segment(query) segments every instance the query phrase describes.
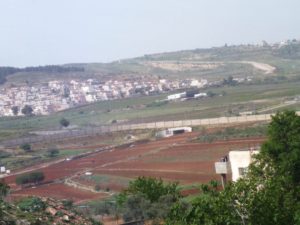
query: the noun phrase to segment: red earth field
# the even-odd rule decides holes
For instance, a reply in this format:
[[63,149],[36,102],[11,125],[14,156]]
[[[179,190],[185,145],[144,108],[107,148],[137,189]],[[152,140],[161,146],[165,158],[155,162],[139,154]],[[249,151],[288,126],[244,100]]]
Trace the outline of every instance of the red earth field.
[[[154,141],[136,143],[126,146],[115,148],[102,152],[97,153],[81,158],[58,162],[54,164],[50,164],[38,170],[45,172],[45,182],[56,181],[62,182],[59,184],[47,184],[28,189],[21,189],[15,185],[16,174],[4,179],[13,187],[12,197],[27,195],[48,196],[56,198],[71,198],[77,202],[106,197],[108,193],[95,193],[77,188],[70,187],[63,183],[65,179],[76,181],[85,185],[89,185],[92,189],[97,182],[97,178],[106,177],[105,188],[109,188],[112,191],[119,191],[127,185],[109,181],[109,177],[122,177],[129,180],[138,176],[145,176],[160,177],[165,180],[178,181],[182,184],[203,183],[219,178],[214,171],[214,162],[217,161],[231,150],[244,149],[260,145],[265,140],[262,138],[238,139],[208,143],[200,143],[192,142],[193,138],[197,137],[200,133],[194,132]],[[91,172],[94,179],[82,179],[87,171]],[[101,179],[99,185],[102,186]]]

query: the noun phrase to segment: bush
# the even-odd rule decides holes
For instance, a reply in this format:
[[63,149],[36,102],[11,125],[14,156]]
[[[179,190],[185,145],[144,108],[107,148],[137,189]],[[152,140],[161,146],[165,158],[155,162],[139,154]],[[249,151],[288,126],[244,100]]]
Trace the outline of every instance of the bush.
[[44,210],[46,208],[46,204],[39,198],[35,197],[28,197],[30,198],[25,198],[20,201],[17,205],[18,206],[20,210],[30,212],[36,212]]
[[47,150],[47,155],[50,157],[54,157],[58,155],[59,154],[59,150],[56,148],[51,148]]
[[22,109],[21,111],[23,115],[24,114],[25,116],[29,116],[33,115],[33,110],[32,106],[29,105],[25,105]]
[[7,152],[3,151],[0,151],[0,158],[6,158],[11,156],[11,154]]
[[38,172],[33,172],[25,174],[22,174],[16,177],[16,183],[19,185],[27,184],[32,183],[36,183],[40,182],[44,180],[44,176],[43,172],[36,171]]
[[62,202],[64,207],[68,209],[71,209],[73,206],[73,200],[63,200]]
[[94,188],[95,191],[100,191],[101,189],[100,185],[98,184],[96,184]]
[[27,152],[30,152],[32,149],[31,145],[29,143],[25,143],[21,145],[20,144],[20,148]]
[[64,127],[68,127],[70,123],[67,119],[63,118],[60,120],[60,125],[62,125]]

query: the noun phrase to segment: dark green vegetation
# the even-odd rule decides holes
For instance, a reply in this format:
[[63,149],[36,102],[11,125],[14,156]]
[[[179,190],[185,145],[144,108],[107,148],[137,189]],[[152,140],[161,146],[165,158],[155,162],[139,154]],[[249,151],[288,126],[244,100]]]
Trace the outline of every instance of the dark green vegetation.
[[49,157],[55,157],[59,155],[59,150],[56,148],[49,148],[47,151]]
[[22,114],[26,116],[32,116],[33,114],[33,110],[32,106],[28,105],[25,105],[21,110]]
[[68,127],[70,123],[69,120],[68,120],[64,118],[63,117],[60,121],[60,125],[64,127]]
[[20,148],[26,152],[30,152],[32,149],[31,145],[29,143],[25,143],[21,145],[20,144]]
[[25,198],[18,202],[18,206],[22,211],[33,212],[37,212],[45,209],[46,205],[40,198],[34,197],[30,197],[32,198]]
[[44,180],[44,176],[43,172],[37,171],[33,172],[19,175],[16,177],[16,182],[18,185],[33,184],[37,184],[42,181]]

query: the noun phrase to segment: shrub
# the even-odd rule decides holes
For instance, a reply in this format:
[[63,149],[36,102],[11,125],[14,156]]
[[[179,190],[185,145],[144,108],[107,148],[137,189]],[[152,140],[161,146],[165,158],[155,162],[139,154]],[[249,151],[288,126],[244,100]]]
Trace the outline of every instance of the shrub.
[[63,118],[60,120],[60,124],[64,127],[68,127],[70,123],[69,120],[68,120],[64,118]]
[[50,157],[54,157],[58,155],[59,154],[59,150],[56,148],[51,148],[47,150],[47,155]]
[[29,143],[25,143],[21,145],[20,144],[20,148],[27,152],[30,152],[32,149],[31,145]]
[[95,191],[100,191],[101,189],[100,185],[98,184],[96,184],[94,188]]
[[6,158],[11,156],[11,154],[7,152],[3,151],[0,151],[0,158]]
[[68,209],[71,209],[73,206],[73,200],[68,200],[70,199],[66,200],[63,200],[62,202],[64,207]]
[[44,181],[44,176],[43,172],[35,171],[37,172],[26,173],[28,174],[22,174],[16,177],[16,183],[20,185],[24,184],[33,183],[37,183],[42,181],[43,179]]
[[25,198],[20,201],[17,205],[18,206],[20,210],[30,212],[36,212],[44,210],[46,207],[46,205],[40,198],[36,197],[28,197],[30,198]]

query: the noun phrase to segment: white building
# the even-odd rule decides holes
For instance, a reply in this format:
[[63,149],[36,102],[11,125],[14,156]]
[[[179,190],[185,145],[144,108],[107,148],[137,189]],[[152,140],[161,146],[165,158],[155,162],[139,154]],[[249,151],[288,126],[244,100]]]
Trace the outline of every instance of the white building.
[[171,95],[167,96],[167,100],[174,100],[179,99],[185,97],[186,97],[186,92],[181,92],[183,93],[178,93]]
[[248,169],[249,166],[252,161],[252,159],[253,155],[258,153],[260,151],[230,151],[228,157],[229,155],[229,161],[232,177],[232,181],[236,181],[247,173]]
[[169,128],[165,130],[160,131],[156,133],[156,137],[170,137],[174,135],[183,133],[192,132],[192,128],[190,127],[178,127],[174,128]]
[[236,181],[247,173],[248,169],[249,166],[252,161],[253,157],[256,154],[260,152],[256,150],[252,150],[244,151],[238,150],[236,151],[230,151],[228,155],[223,158],[220,162],[216,162],[215,165],[216,172],[217,174],[226,175],[230,175],[230,173],[232,177],[231,181]]
[[6,168],[3,166],[1,166],[0,169],[0,173],[5,173],[6,172]]
[[194,98],[207,97],[207,93],[197,93],[199,94],[195,94],[194,97]]

